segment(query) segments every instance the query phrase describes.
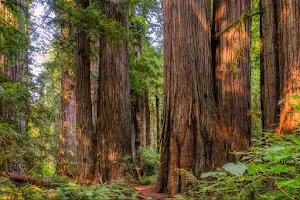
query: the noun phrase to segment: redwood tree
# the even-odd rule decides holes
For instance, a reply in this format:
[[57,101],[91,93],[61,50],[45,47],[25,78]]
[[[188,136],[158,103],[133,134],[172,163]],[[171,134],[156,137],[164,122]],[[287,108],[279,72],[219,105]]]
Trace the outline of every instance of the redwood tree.
[[[300,105],[300,42],[300,25],[299,21],[300,17],[300,1],[296,0],[280,0],[277,5],[278,11],[277,10],[278,24],[278,55],[279,61],[280,91],[280,99],[285,100],[282,104],[280,110],[280,115],[279,126],[276,132],[283,134],[288,133],[292,133],[298,125],[300,127],[300,111],[295,109],[295,105]],[[296,95],[299,96],[296,98],[291,98]]]
[[[90,72],[90,43],[88,34],[87,30],[84,29],[80,23],[88,23],[83,20],[77,25],[76,34],[77,45],[76,58],[77,62],[76,73],[76,115],[77,137],[77,156],[78,160],[77,167],[77,183],[88,183],[92,179],[94,167],[94,162],[93,158],[94,152],[92,152],[92,143],[93,133],[92,112],[91,95]],[[77,0],[77,9],[86,9],[89,5],[89,0]]]
[[218,138],[221,137],[221,125],[217,117],[217,111],[214,98],[214,78],[212,61],[211,56],[211,20],[210,22],[211,11],[210,0],[165,0],[163,5],[164,7],[164,70],[164,102],[163,121],[161,156],[161,161],[156,188],[160,192],[167,191],[173,194],[182,191],[186,191],[190,183],[189,180],[184,172],[178,172],[177,168],[186,170],[197,177],[203,172],[210,170],[223,164],[224,160],[224,153],[218,151]]
[[[250,21],[247,17],[251,11],[251,1],[239,0],[213,0],[213,40],[213,53],[215,74],[216,96],[216,101],[221,123],[226,127],[228,131],[223,133],[222,138],[220,138],[220,142],[223,149],[219,150],[226,152],[226,157],[228,161],[236,158],[230,153],[234,151],[241,151],[245,150],[249,147],[251,131],[251,126],[250,105],[251,99],[250,82],[251,78],[250,73]],[[230,29],[228,29],[235,21],[240,21]]]
[[[300,74],[299,70],[300,62],[300,48],[299,44],[300,36],[300,25],[298,21],[300,14],[299,10],[300,2],[292,0],[282,1],[261,0],[261,5],[262,15],[261,20],[262,24],[261,29],[262,52],[261,56],[262,84],[262,103],[264,128],[268,130],[274,124],[278,124],[277,132],[282,134],[287,133],[292,133],[295,128],[300,125],[300,115],[294,106],[300,104],[299,98],[291,98],[294,96],[300,94]],[[281,100],[284,100],[279,107],[277,103]]]
[[279,121],[279,108],[278,103],[280,99],[279,88],[280,83],[279,74],[279,69],[278,46],[278,28],[277,7],[277,3],[272,0],[260,0],[261,12],[261,74],[261,96],[262,114],[263,130],[274,130],[276,125]]
[[99,81],[98,104],[97,138],[99,162],[99,171],[103,182],[109,181],[124,176],[125,171],[123,163],[128,161],[132,162],[131,155],[132,151],[131,136],[131,124],[130,95],[129,69],[128,60],[128,38],[127,34],[128,24],[128,1],[115,1],[111,0],[107,1],[103,0],[101,3],[102,10],[107,14],[107,17],[120,23],[125,33],[125,37],[120,41],[115,41],[114,43],[107,37],[103,36],[100,38],[99,49]]
[[61,74],[61,123],[62,129],[59,137],[60,141],[60,157],[59,155],[60,162],[58,170],[61,175],[73,177],[74,175],[74,165],[77,160],[76,137],[76,105],[75,90],[74,73],[71,68],[63,68]]

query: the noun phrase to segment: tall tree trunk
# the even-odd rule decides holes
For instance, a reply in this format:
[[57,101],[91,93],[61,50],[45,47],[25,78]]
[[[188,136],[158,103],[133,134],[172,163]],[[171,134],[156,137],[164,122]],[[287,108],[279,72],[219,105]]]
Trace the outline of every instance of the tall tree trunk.
[[157,136],[156,143],[158,152],[160,148],[161,133],[160,132],[160,111],[159,113],[160,107],[159,105],[160,103],[158,91],[158,88],[156,88],[155,95],[156,112],[156,126]]
[[[108,39],[103,36],[100,40],[99,61],[100,59],[99,72],[98,113],[97,130],[98,154],[100,159],[99,167],[103,182],[113,180],[124,176],[125,170],[122,164],[125,162],[132,162],[131,155],[132,151],[131,140],[131,121],[130,96],[129,68],[128,61],[128,37],[126,33],[126,37],[118,44],[112,44]],[[121,23],[128,34],[128,1],[122,1],[121,3],[117,3],[114,1],[102,1],[102,10],[104,10],[108,17]]]
[[217,107],[222,125],[226,127],[229,131],[223,133],[219,146],[220,150],[226,152],[226,160],[234,160],[235,156],[230,153],[234,151],[243,151],[247,149],[250,143],[251,129],[250,102],[251,102],[250,79],[251,81],[250,70],[250,20],[246,19],[235,27],[223,33],[217,37],[216,34],[220,33],[233,23],[251,12],[251,1],[237,0],[213,0],[213,7],[213,50],[215,74],[216,94]]
[[[27,54],[27,50],[25,46],[21,46],[19,50],[12,55],[6,52],[5,55],[0,53],[0,59],[3,64],[0,66],[0,70],[12,81],[17,82],[21,84],[26,88],[26,76],[28,72]],[[16,9],[18,12],[18,16],[12,12],[8,9],[0,2],[0,9],[3,20],[13,28],[17,29],[20,33],[27,34],[25,25],[26,17],[26,0],[18,0]],[[14,126],[16,130],[25,132],[28,128],[27,118],[26,113],[27,115],[27,106],[26,106],[29,102],[28,100],[24,100],[21,105],[14,105],[14,110],[8,111],[6,117],[15,122],[15,126]],[[18,43],[21,39],[17,39]],[[24,43],[19,43],[21,45]]]
[[[76,81],[76,115],[77,137],[77,159],[78,157],[77,172],[78,172],[76,182],[79,183],[88,183],[91,179],[93,175],[94,167],[93,158],[94,152],[92,152],[93,134],[92,112],[91,95],[90,72],[90,43],[87,31],[78,24],[76,32],[77,40],[77,53],[76,58],[77,58]],[[76,0],[77,8],[82,9],[86,9],[89,5],[89,0]],[[85,23],[82,20],[81,23]]]
[[144,97],[144,114],[145,120],[144,124],[145,128],[145,133],[142,134],[145,135],[146,141],[146,145],[147,147],[151,147],[151,141],[150,124],[150,116],[149,99],[149,94],[148,89],[144,89],[143,95]]
[[262,114],[263,130],[274,130],[276,125],[279,121],[279,108],[278,103],[280,99],[279,93],[280,89],[279,67],[278,48],[278,32],[277,5],[274,0],[260,0],[261,12],[261,63],[261,100]]
[[150,118],[151,122],[150,131],[150,147],[153,148],[154,148],[156,143],[155,142],[155,118],[156,120],[155,115],[155,108],[153,104],[151,102],[151,113]]
[[68,176],[72,178],[76,176],[74,174],[76,167],[77,156],[76,141],[76,104],[75,91],[74,72],[69,68],[63,68],[61,74],[61,123],[62,129],[59,137],[60,143],[60,148],[59,163],[58,172],[64,176]]
[[210,0],[165,0],[163,5],[164,7],[164,77],[165,81],[164,86],[164,102],[162,139],[161,154],[161,163],[156,188],[158,192],[167,191],[173,194],[178,192],[182,192],[187,190],[190,183],[189,179],[184,172],[178,172],[178,169],[184,169],[198,177],[202,174],[201,173],[219,166],[224,163],[224,152],[218,152],[216,147],[219,145],[217,138],[221,137],[220,124],[216,116],[217,111],[214,98],[214,78],[211,55],[211,43]]
[[[91,71],[94,76],[91,76],[91,93],[92,109],[93,127],[96,127],[97,119],[97,108],[98,90],[98,80],[96,75],[99,74],[99,59],[94,59],[96,60],[91,63]],[[97,48],[99,48],[99,44],[97,42],[96,47]]]
[[279,68],[280,80],[280,99],[285,100],[282,104],[280,110],[280,119],[279,126],[277,132],[281,134],[290,133],[294,131],[297,126],[300,126],[300,111],[295,109],[294,105],[300,105],[300,101],[299,97],[295,99],[289,97],[296,95],[300,95],[300,47],[299,43],[300,39],[300,25],[299,21],[300,17],[300,1],[296,0],[279,0],[277,6],[278,10],[277,15],[279,24],[278,29],[278,49],[281,51],[278,51],[279,62],[280,70]]

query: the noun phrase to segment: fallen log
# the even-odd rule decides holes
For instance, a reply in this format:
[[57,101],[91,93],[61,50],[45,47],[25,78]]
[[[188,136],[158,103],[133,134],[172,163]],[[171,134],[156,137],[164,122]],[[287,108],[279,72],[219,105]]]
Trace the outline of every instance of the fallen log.
[[30,176],[15,174],[7,172],[0,172],[0,176],[5,177],[13,181],[20,183],[28,183],[33,185],[47,187],[51,186],[51,183],[48,181],[41,180],[41,179]]

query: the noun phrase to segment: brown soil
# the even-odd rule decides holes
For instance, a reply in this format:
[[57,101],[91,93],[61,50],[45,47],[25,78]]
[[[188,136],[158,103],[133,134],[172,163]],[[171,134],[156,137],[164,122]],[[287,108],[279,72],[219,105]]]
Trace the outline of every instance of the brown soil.
[[171,198],[171,196],[167,194],[162,193],[158,193],[154,191],[154,185],[138,185],[137,187],[136,185],[134,189],[139,192],[139,198],[142,200],[148,200],[146,199],[151,198],[157,200],[163,200],[167,198]]

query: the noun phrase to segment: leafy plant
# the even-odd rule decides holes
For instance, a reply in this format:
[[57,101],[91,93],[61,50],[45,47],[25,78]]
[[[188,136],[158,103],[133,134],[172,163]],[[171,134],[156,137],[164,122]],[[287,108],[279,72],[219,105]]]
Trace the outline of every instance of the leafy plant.
[[300,199],[300,139],[299,134],[285,136],[266,133],[266,136],[256,141],[254,145],[248,153],[236,153],[243,159],[237,164],[231,163],[224,165],[222,171],[202,173],[200,180],[195,179],[197,186],[190,194],[190,196],[195,196],[201,199],[221,198],[222,199]]
[[146,148],[141,150],[141,159],[140,164],[141,162],[141,167],[143,170],[145,176],[152,176],[157,174],[159,167],[160,162],[159,158],[159,154],[157,153],[156,149]]

